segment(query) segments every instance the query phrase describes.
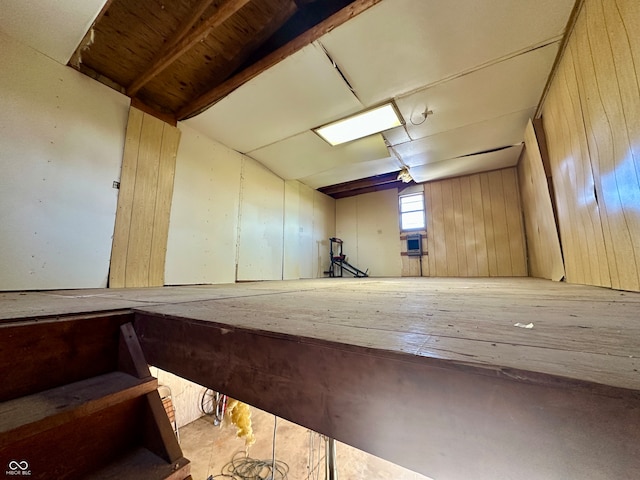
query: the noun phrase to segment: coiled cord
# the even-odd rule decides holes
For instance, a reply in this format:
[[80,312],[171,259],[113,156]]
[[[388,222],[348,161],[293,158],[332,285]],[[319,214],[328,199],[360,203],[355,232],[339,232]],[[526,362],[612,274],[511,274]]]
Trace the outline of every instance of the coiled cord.
[[209,476],[207,480],[223,479],[223,478],[235,480],[286,480],[288,475],[289,467],[286,463],[272,459],[264,460],[258,460],[247,457],[243,451],[239,451],[234,454],[231,461],[224,466],[220,474]]

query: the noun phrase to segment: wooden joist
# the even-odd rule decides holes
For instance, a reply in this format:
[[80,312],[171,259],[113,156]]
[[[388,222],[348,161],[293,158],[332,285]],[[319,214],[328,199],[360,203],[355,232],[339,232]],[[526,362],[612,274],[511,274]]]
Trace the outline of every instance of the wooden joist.
[[[128,95],[133,96],[147,83],[161,73],[187,51],[199,42],[205,39],[215,27],[221,24],[247,4],[249,0],[225,0],[215,12],[215,13],[195,29],[189,33],[190,28],[198,17],[191,16],[187,22],[176,32],[175,37],[168,42],[165,50],[161,51],[156,57],[152,64],[128,87],[127,91]],[[196,13],[201,9],[203,5],[201,5],[196,9]],[[209,5],[205,5],[205,10]]]

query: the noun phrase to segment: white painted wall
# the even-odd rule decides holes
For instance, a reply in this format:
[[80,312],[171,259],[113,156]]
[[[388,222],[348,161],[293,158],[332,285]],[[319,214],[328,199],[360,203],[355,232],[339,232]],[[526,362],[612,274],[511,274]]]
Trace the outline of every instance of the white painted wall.
[[[343,248],[343,252],[347,257],[348,262],[356,266],[360,265],[358,253],[358,196],[353,196],[340,199],[336,201],[336,236],[344,241]],[[339,246],[334,246],[336,256],[339,252]]]
[[329,246],[329,237],[335,236],[336,216],[336,200],[326,195],[312,189],[313,197],[313,241],[312,245],[313,251],[312,276],[316,278],[324,276],[323,272],[328,270],[330,265]]
[[284,180],[274,174],[254,160],[244,156],[242,164],[240,203],[240,213],[238,237],[238,255],[237,280],[241,281],[256,280],[277,280],[283,278],[284,201]]
[[169,229],[165,273],[165,283],[169,285],[194,284],[234,283],[235,278],[240,182],[242,155],[208,138],[184,123],[179,123],[182,134],[176,161],[176,171]]
[[334,236],[335,228],[335,200],[297,181],[285,181],[285,218],[284,251],[284,279],[313,278],[324,277],[323,272],[329,268],[328,243],[328,238]]
[[402,268],[400,253],[401,243],[399,238],[398,197],[397,190],[392,189],[336,200],[336,235],[344,241],[344,252],[347,256],[349,262],[362,270],[369,270],[369,275],[374,277],[393,276],[401,276]]
[[322,277],[329,264],[327,238],[333,236],[335,229],[335,200],[296,181],[285,181],[263,167],[252,159],[242,155],[199,132],[186,123],[180,123],[182,134],[176,162],[176,171],[168,240],[165,282],[172,285],[195,284],[231,283],[237,280],[261,280],[311,278]]
[[[323,275],[318,275],[314,268],[315,238],[316,230],[320,229],[320,225],[315,225],[314,220],[316,207],[319,207],[314,200],[319,192],[301,183],[299,185],[299,222],[298,226],[299,244],[299,255],[298,259],[300,278],[315,278]],[[332,199],[330,207],[331,211],[335,209],[335,200]],[[330,233],[332,236],[336,225],[331,225]],[[325,232],[321,234],[329,237],[329,232]]]
[[297,181],[293,180],[287,180],[284,186],[284,212],[283,279],[287,280],[300,278],[301,243],[300,208],[301,204],[300,191],[301,184]]
[[0,33],[0,100],[0,290],[19,290],[106,287],[118,191],[112,188],[112,182],[119,179],[129,103],[128,98]]

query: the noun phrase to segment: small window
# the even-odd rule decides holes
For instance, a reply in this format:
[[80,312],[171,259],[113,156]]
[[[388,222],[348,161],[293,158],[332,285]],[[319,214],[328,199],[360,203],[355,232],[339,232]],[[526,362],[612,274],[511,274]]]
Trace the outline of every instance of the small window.
[[401,230],[423,230],[425,227],[425,221],[424,198],[423,193],[402,195],[399,197],[400,205]]

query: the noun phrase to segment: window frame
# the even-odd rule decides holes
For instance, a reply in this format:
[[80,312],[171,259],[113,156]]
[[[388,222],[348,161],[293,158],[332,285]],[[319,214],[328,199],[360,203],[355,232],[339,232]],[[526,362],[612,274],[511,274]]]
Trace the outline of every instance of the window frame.
[[[399,194],[398,197],[399,221],[400,225],[400,232],[413,232],[426,231],[426,214],[425,199],[424,192],[413,192],[415,193]],[[422,212],[422,226],[418,227],[410,228],[404,228],[403,215],[409,213],[414,213],[417,212]],[[403,204],[402,199],[409,197],[416,197],[420,196],[422,205],[420,209],[410,210],[403,212]]]

